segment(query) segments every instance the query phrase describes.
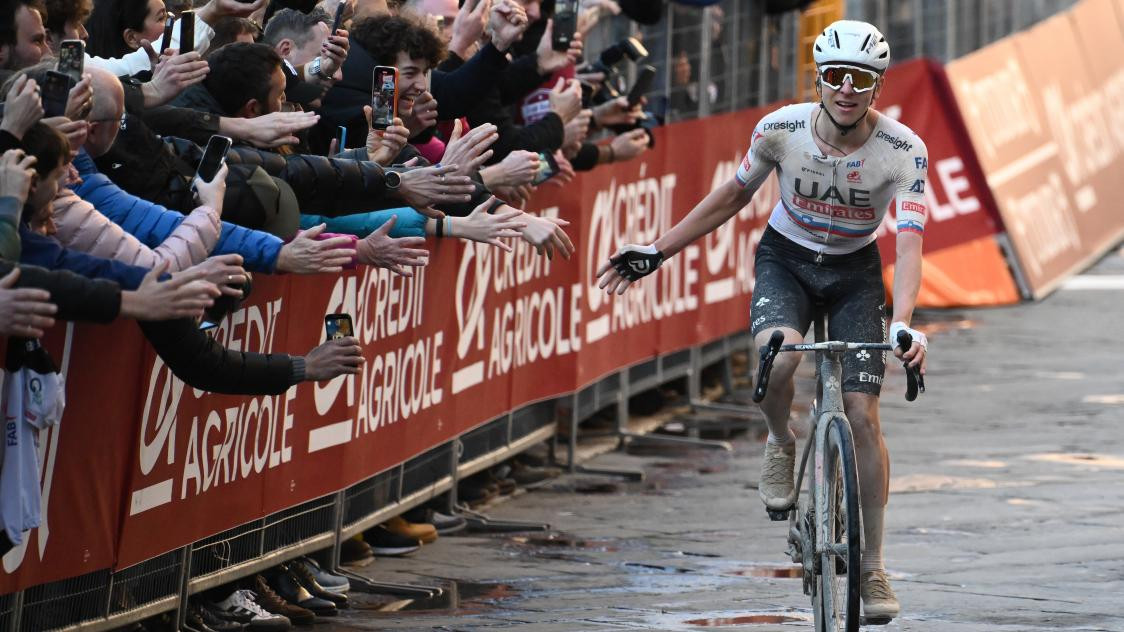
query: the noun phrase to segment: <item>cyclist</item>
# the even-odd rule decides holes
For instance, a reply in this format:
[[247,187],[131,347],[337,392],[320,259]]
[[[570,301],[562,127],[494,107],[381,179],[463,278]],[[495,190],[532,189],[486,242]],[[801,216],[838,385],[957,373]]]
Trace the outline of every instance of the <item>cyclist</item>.
[[[926,336],[909,327],[921,280],[927,158],[925,144],[908,127],[872,109],[890,61],[889,45],[873,24],[844,20],[833,23],[814,41],[818,102],[790,105],[770,113],[757,124],[737,176],[709,194],[685,218],[650,245],[626,245],[599,269],[600,287],[619,294],[690,243],[720,226],[745,206],[772,171],[777,173],[782,193],[755,254],[755,283],[750,326],[757,346],[764,346],[773,330],[782,330],[786,344],[801,342],[819,305],[828,312],[830,339],[865,343],[886,339],[885,296],[876,232],[892,200],[896,200],[896,256],[890,341],[903,329],[915,340],[909,350],[894,353],[925,372]],[[883,520],[889,481],[888,455],[880,428],[878,401],[884,370],[884,354],[864,352],[848,353],[844,360],[844,405],[854,433],[859,473],[864,533],[861,592],[866,617],[898,617],[900,606],[886,576],[882,559]],[[772,373],[774,380],[761,407],[769,427],[759,492],[768,509],[785,509],[794,486],[795,438],[788,425],[794,390],[793,377],[801,354],[782,354],[776,358]]]

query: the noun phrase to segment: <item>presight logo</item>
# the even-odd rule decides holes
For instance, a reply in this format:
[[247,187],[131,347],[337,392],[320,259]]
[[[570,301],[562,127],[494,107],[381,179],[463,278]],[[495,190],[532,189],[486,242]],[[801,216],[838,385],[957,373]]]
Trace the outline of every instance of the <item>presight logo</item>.
[[764,131],[783,130],[787,131],[791,133],[799,129],[805,129],[806,121],[801,120],[799,121],[785,121],[770,123],[766,123],[761,126]]
[[894,149],[906,151],[911,151],[914,146],[905,139],[902,139],[882,131],[878,131],[876,134],[876,138],[884,140],[894,147]]

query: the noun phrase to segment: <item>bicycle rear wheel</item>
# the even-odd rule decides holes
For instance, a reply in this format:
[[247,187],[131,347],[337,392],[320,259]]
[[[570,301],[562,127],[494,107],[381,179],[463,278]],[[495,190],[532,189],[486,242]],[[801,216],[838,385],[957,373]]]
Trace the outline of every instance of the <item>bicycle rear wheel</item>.
[[861,525],[858,482],[852,436],[849,425],[842,417],[833,417],[829,422],[824,460],[824,482],[827,501],[826,516],[828,534],[820,561],[819,592],[820,619],[826,632],[858,632],[860,623]]

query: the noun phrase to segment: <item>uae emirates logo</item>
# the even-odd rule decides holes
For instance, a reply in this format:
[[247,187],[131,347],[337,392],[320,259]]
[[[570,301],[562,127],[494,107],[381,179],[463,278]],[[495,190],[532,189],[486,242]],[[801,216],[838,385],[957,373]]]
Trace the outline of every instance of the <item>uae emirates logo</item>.
[[648,260],[634,260],[629,262],[629,266],[637,273],[645,274],[649,272],[650,266]]

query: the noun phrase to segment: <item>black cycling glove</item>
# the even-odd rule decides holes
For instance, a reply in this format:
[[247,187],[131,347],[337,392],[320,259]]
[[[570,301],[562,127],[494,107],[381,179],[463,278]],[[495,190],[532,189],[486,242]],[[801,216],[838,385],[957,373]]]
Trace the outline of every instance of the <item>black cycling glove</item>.
[[658,269],[664,260],[664,254],[651,245],[647,246],[624,245],[616,255],[610,258],[610,262],[621,276],[630,282],[634,282]]

